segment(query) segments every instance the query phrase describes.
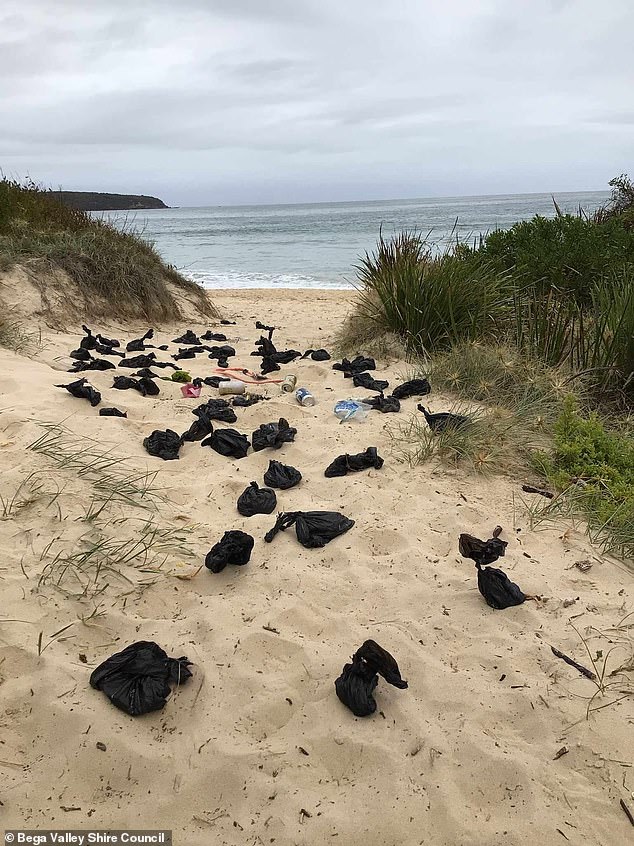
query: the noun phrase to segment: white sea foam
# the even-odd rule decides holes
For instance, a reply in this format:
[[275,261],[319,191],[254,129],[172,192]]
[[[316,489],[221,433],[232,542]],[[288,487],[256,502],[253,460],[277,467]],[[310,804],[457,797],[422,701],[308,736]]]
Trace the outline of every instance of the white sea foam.
[[352,284],[342,279],[331,280],[308,275],[291,273],[281,274],[228,271],[218,272],[202,270],[182,270],[183,274],[207,289],[240,289],[263,288],[293,288],[347,290],[353,288]]

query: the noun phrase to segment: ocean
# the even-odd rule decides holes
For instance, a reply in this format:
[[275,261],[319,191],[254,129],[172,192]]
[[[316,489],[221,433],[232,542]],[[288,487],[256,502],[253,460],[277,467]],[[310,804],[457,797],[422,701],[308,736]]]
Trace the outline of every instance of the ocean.
[[[355,279],[354,265],[362,255],[374,248],[381,229],[385,238],[402,229],[419,230],[440,248],[458,238],[470,241],[487,232],[539,214],[553,217],[555,211],[551,194],[518,195],[280,205],[269,205],[181,208],[105,213],[116,225],[135,229],[154,244],[165,260],[207,288],[349,288]],[[580,206],[590,212],[608,198],[608,192],[559,193],[554,197],[563,211],[576,212]]]

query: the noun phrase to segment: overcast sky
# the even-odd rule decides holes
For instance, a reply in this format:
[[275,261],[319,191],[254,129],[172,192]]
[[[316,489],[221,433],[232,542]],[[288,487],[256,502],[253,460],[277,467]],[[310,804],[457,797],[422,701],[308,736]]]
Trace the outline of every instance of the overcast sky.
[[0,5],[0,167],[7,175],[30,176],[54,187],[153,194],[174,205],[345,200],[606,188],[607,179],[626,170],[634,176],[634,2],[630,0],[206,0],[23,0]]

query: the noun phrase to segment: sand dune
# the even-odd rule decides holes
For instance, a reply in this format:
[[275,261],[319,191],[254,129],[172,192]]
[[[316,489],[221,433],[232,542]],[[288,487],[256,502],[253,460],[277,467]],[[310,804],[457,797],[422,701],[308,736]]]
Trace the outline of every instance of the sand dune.
[[[631,655],[631,618],[615,629],[632,609],[632,574],[624,564],[600,558],[580,532],[559,527],[531,531],[521,500],[521,479],[483,478],[432,465],[411,468],[394,454],[391,431],[415,412],[416,399],[405,400],[401,415],[372,414],[366,423],[340,425],[331,410],[335,399],[359,393],[330,364],[305,361],[283,367],[312,389],[319,403],[306,409],[271,385],[269,401],[240,410],[235,428],[249,434],[260,424],[284,416],[299,430],[295,443],[234,462],[196,444],[185,445],[177,462],[149,458],[141,442],[154,428],[184,430],[194,420],[177,384],[162,383],[158,398],[111,390],[112,372],[86,374],[103,393],[103,403],[128,410],[129,419],[102,418],[87,404],[52,386],[70,380],[65,353],[78,343],[79,335],[48,333],[33,360],[0,350],[0,456],[4,503],[33,472],[0,523],[2,745],[0,749],[0,797],[5,827],[160,827],[173,829],[178,844],[339,844],[347,846],[543,844],[625,844],[632,828],[618,805],[634,791],[632,760],[633,701],[625,699],[584,719],[595,685],[551,654],[550,643],[587,665],[590,659],[568,621],[589,637],[593,651],[619,646],[607,665],[611,671]],[[234,362],[251,367],[256,318],[282,327],[274,338],[281,348],[328,347],[350,304],[344,292],[220,292],[214,300],[237,324],[223,329],[239,353]],[[192,680],[174,693],[163,711],[134,720],[88,686],[89,671],[114,651],[140,639],[155,640],[172,656],[187,655],[194,663]],[[321,550],[303,550],[290,530],[266,545],[262,540],[275,515],[242,518],[235,499],[252,479],[260,482],[271,457],[295,465],[304,475],[299,488],[277,492],[280,510],[338,509],[356,521],[354,529]],[[380,681],[375,716],[358,720],[336,699],[333,682],[354,650],[370,636],[394,654],[410,689],[399,691]],[[457,538],[463,530],[484,537],[499,523],[509,544],[502,568],[527,591],[544,599],[495,613],[477,592],[476,569],[458,555]],[[250,564],[213,575],[205,569],[187,581],[225,529],[245,529],[257,539]],[[377,445],[385,467],[342,478],[324,479],[323,470],[339,452],[355,452]],[[103,471],[116,475],[109,488],[78,466],[60,467],[59,455],[85,448],[127,460]],[[109,543],[97,577],[89,562],[81,585],[63,559],[100,540]],[[159,498],[144,509],[117,501],[134,475],[138,487],[149,481]],[[114,560],[159,527],[164,547],[119,565]],[[50,457],[26,448],[43,434],[41,423],[62,424],[65,431],[51,446]],[[377,370],[393,383],[408,372],[404,362]],[[211,375],[214,361],[181,362],[195,375]],[[103,326],[105,334],[130,339],[140,327]],[[188,327],[183,325],[160,329],[157,342],[167,342]],[[586,557],[595,563],[583,574],[573,564]],[[99,514],[105,488],[116,498]],[[443,398],[432,394],[430,406],[442,411]],[[594,706],[618,699],[614,690]]]

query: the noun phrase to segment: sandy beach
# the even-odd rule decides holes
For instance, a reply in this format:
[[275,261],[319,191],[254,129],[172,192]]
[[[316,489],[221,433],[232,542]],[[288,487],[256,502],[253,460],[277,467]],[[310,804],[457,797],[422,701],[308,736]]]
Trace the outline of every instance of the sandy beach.
[[[0,691],[3,729],[0,750],[0,810],[5,828],[167,828],[177,844],[395,846],[524,846],[528,843],[615,845],[631,838],[631,827],[618,802],[634,792],[632,698],[619,700],[618,686],[591,704],[608,706],[585,718],[596,685],[552,654],[551,645],[588,667],[590,660],[572,621],[594,654],[612,649],[605,676],[632,658],[632,572],[625,564],[600,557],[579,527],[529,525],[521,479],[479,476],[433,463],[411,468],[403,459],[397,430],[416,412],[416,399],[404,400],[400,415],[372,413],[365,423],[340,425],[332,410],[335,400],[368,392],[355,388],[326,362],[300,361],[282,368],[312,390],[318,404],[305,409],[273,384],[263,390],[271,399],[238,411],[236,429],[249,435],[261,424],[285,417],[299,430],[295,442],[233,461],[195,443],[183,445],[179,462],[150,458],[141,442],[153,429],[185,430],[194,420],[190,409],[218,392],[205,386],[200,401],[182,398],[179,385],[161,381],[157,398],[111,389],[113,371],[82,374],[103,393],[103,404],[128,411],[128,419],[109,418],[54,385],[72,381],[67,353],[80,343],[80,326],[72,333],[42,329],[41,345],[28,357],[0,349],[1,582]],[[254,368],[255,320],[280,326],[274,337],[279,349],[333,348],[333,339],[351,305],[347,291],[214,291],[214,302],[234,325],[219,328],[238,351],[231,364]],[[154,640],[172,656],[187,655],[194,678],[174,692],[162,712],[130,718],[88,685],[90,673],[103,659],[137,640]],[[264,544],[276,515],[239,516],[235,500],[252,479],[260,484],[271,457],[295,466],[304,474],[299,487],[278,493],[278,510],[337,510],[356,521],[353,529],[322,549],[303,549],[291,530]],[[357,647],[371,637],[393,654],[410,686],[404,691],[379,682],[375,716],[356,719],[335,696],[334,680]],[[509,548],[498,565],[539,601],[497,612],[487,606],[477,590],[476,568],[457,553],[461,531],[487,538],[498,523]],[[204,568],[192,578],[211,546],[229,529],[243,529],[256,538],[250,564],[214,575]],[[375,445],[385,460],[383,468],[329,480],[323,470],[339,453],[360,451]],[[376,375],[395,384],[412,374],[405,361],[377,362]],[[188,328],[201,333],[212,326],[185,322],[157,329],[155,344],[167,343]],[[92,328],[126,341],[148,327],[104,324]],[[195,376],[213,375],[215,363],[202,356],[181,363]],[[77,580],[78,553],[97,547]],[[432,392],[428,403],[435,412],[446,408],[448,400]],[[28,447],[48,433],[48,454]],[[593,563],[585,572],[574,565],[583,559]],[[108,453],[98,473],[93,462]]]

